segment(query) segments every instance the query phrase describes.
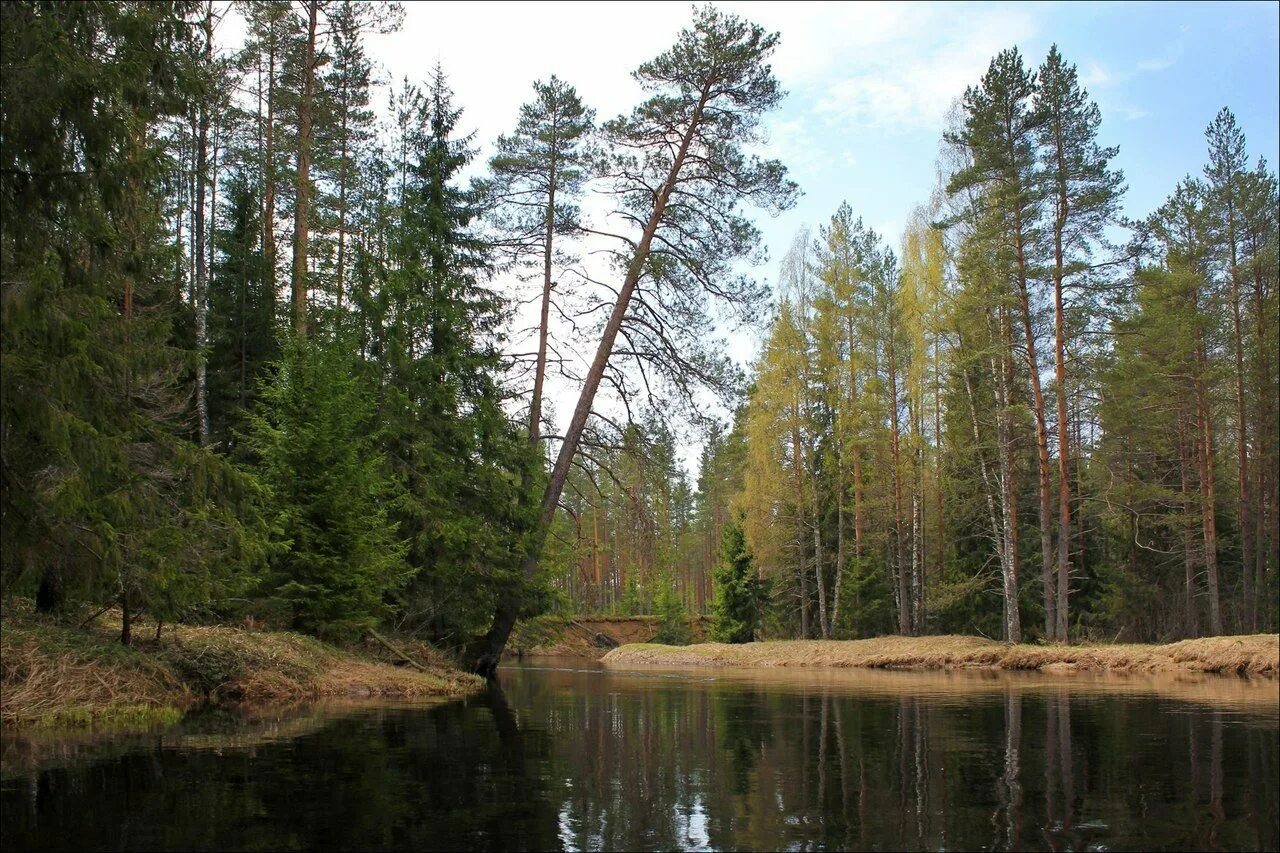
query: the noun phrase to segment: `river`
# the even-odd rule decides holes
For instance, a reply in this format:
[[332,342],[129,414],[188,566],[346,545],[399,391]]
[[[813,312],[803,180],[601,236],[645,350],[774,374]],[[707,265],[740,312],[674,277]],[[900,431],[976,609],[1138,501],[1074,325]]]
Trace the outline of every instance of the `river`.
[[614,672],[579,662],[546,662],[502,668],[501,689],[466,701],[432,704],[325,705],[248,715],[217,711],[198,713],[163,733],[114,737],[5,737],[0,795],[0,840],[5,850],[528,849],[689,850],[778,849],[1275,850],[1280,844],[1277,681],[1117,679],[1036,674],[747,671]]

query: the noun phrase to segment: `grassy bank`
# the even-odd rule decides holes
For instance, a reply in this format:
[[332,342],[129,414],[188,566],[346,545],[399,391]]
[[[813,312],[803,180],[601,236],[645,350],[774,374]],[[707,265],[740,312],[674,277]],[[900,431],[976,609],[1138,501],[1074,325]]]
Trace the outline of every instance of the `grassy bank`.
[[1165,645],[1011,645],[968,636],[888,637],[851,641],[769,641],[735,645],[708,643],[682,647],[632,643],[612,651],[602,659],[606,664],[618,666],[633,664],[679,666],[746,667],[799,667],[929,669],[956,669],[963,668],[1020,670],[1139,672],[1198,672],[1275,677],[1280,669],[1280,635],[1268,634],[1194,639]]
[[84,627],[31,613],[28,607],[6,606],[0,636],[0,715],[6,725],[133,727],[172,722],[187,708],[202,701],[231,704],[293,702],[330,696],[389,697],[456,696],[478,691],[484,682],[450,667],[424,647],[405,649],[423,669],[396,665],[395,656],[378,644],[341,649],[298,634],[213,626],[166,626],[161,640],[137,640],[133,647],[120,646],[108,614]]

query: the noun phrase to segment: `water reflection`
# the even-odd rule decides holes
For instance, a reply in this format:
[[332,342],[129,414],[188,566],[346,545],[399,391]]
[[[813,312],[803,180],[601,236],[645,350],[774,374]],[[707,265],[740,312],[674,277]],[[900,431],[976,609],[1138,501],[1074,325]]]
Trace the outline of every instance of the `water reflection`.
[[502,673],[503,690],[466,702],[422,708],[388,707],[303,714],[304,725],[273,720],[268,738],[245,730],[253,724],[193,720],[175,733],[123,741],[31,768],[5,753],[0,840],[7,849],[131,848],[324,849],[1275,849],[1279,843],[1275,687],[1213,706],[1119,683],[1012,677],[959,679],[898,673],[820,674],[626,673],[519,668]]

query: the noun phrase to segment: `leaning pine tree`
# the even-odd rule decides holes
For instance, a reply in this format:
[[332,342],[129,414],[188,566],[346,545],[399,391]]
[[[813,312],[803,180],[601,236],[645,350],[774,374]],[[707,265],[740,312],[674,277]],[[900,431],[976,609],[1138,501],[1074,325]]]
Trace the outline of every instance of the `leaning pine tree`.
[[[762,288],[732,272],[733,261],[752,255],[759,245],[758,232],[738,211],[745,199],[772,211],[787,208],[797,192],[780,163],[745,154],[742,146],[760,141],[760,118],[784,96],[766,60],[778,43],[778,34],[710,7],[702,7],[671,49],[641,66],[634,76],[652,95],[629,115],[609,122],[604,131],[614,150],[609,178],[621,205],[616,216],[639,230],[638,235],[619,235],[623,248],[616,255],[623,277],[542,499],[539,535],[531,536],[522,571],[527,578],[535,578],[542,549],[619,332],[627,325],[630,350],[665,355],[666,376],[680,382],[683,368],[697,370],[697,337],[707,330],[704,309],[706,295],[713,294],[741,312],[751,311],[763,298]],[[470,650],[469,663],[476,672],[492,676],[518,614],[518,599],[507,595],[498,600],[490,630]],[[636,298],[642,288],[652,296]]]

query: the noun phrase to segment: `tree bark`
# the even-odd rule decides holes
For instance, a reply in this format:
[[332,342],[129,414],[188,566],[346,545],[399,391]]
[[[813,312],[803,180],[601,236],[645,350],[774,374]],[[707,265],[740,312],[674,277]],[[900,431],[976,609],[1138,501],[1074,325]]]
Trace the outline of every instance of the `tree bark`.
[[277,249],[275,236],[276,194],[275,161],[275,140],[274,125],[277,39],[273,20],[269,37],[266,112],[265,125],[263,131],[264,145],[262,221],[264,262],[266,270],[268,293],[276,294],[276,275]]
[[1054,303],[1055,325],[1055,385],[1057,406],[1059,503],[1057,570],[1057,596],[1054,614],[1056,618],[1053,638],[1062,643],[1068,640],[1068,606],[1070,563],[1071,521],[1071,498],[1069,456],[1069,434],[1066,383],[1066,338],[1063,288],[1065,271],[1064,264],[1063,234],[1069,214],[1065,168],[1063,164],[1061,135],[1059,131],[1058,148],[1058,199],[1057,214],[1054,224]]
[[307,329],[308,274],[307,268],[309,245],[310,170],[315,72],[315,57],[319,0],[305,0],[308,18],[307,36],[302,67],[302,86],[298,112],[297,168],[294,218],[294,237],[291,294],[293,327],[296,334],[305,336]]
[[1206,385],[1207,361],[1202,330],[1198,330],[1197,354],[1198,372],[1196,384],[1197,409],[1199,425],[1201,501],[1201,509],[1204,538],[1204,556],[1209,603],[1210,630],[1214,636],[1222,635],[1223,630],[1219,585],[1216,532],[1214,451],[1214,437],[1211,403]]
[[[1179,435],[1180,473],[1182,505],[1184,516],[1182,527],[1185,584],[1184,589],[1184,626],[1185,636],[1189,638],[1198,636],[1199,631],[1195,598],[1196,592],[1196,573],[1193,546],[1193,511],[1194,501],[1190,492],[1189,479],[1189,469],[1193,462],[1195,442]],[[1178,421],[1180,434],[1184,429],[1184,420],[1180,412]]]
[[1242,561],[1243,603],[1241,620],[1246,631],[1251,632],[1256,628],[1256,604],[1253,587],[1253,558],[1254,540],[1253,507],[1250,484],[1248,452],[1248,429],[1244,388],[1244,363],[1240,291],[1234,199],[1229,178],[1227,198],[1230,290],[1235,377],[1238,483],[1238,500]]
[[[208,137],[210,122],[210,100],[213,92],[205,92],[197,108],[197,127],[195,176],[196,186],[194,218],[195,274],[193,301],[195,310],[196,356],[196,404],[198,439],[202,446],[209,443],[209,419],[207,386],[208,312],[207,295],[208,273],[205,219],[205,198],[208,181]],[[213,46],[213,9],[211,0],[207,4],[202,26],[204,37],[204,69],[207,73],[212,68]]]
[[[1021,235],[1016,249],[1018,268],[1018,296],[1020,303],[1033,408],[1039,479],[1039,521],[1042,563],[1042,579],[1046,638],[1055,638],[1057,622],[1054,577],[1055,570],[1052,537],[1051,481],[1044,399],[1040,379],[1026,276],[1025,261]],[[1067,547],[1068,543],[1060,543],[1060,547]]]
[[894,563],[897,589],[898,629],[901,635],[910,635],[912,624],[907,575],[903,562],[906,545],[904,540],[900,448],[900,424],[898,401],[896,351],[893,317],[890,317],[888,335],[888,365],[890,400],[891,437],[890,443],[894,500],[894,522],[895,548]]
[[543,253],[543,286],[540,310],[539,339],[535,372],[535,379],[531,402],[529,421],[530,440],[536,447],[540,435],[542,400],[547,358],[547,345],[549,333],[549,315],[552,287],[552,271],[555,201],[557,186],[557,164],[553,147],[550,164]]
[[1012,368],[1012,331],[1008,313],[1002,306],[998,310],[1001,333],[1005,347],[1003,354],[993,360],[999,364],[995,370],[997,391],[997,429],[999,448],[998,454],[1002,492],[1002,514],[1004,557],[1003,591],[1005,612],[1005,640],[1014,643],[1021,642],[1021,632],[1018,583],[1020,565],[1015,476],[1016,471],[1012,436],[1009,421],[1010,387]]

